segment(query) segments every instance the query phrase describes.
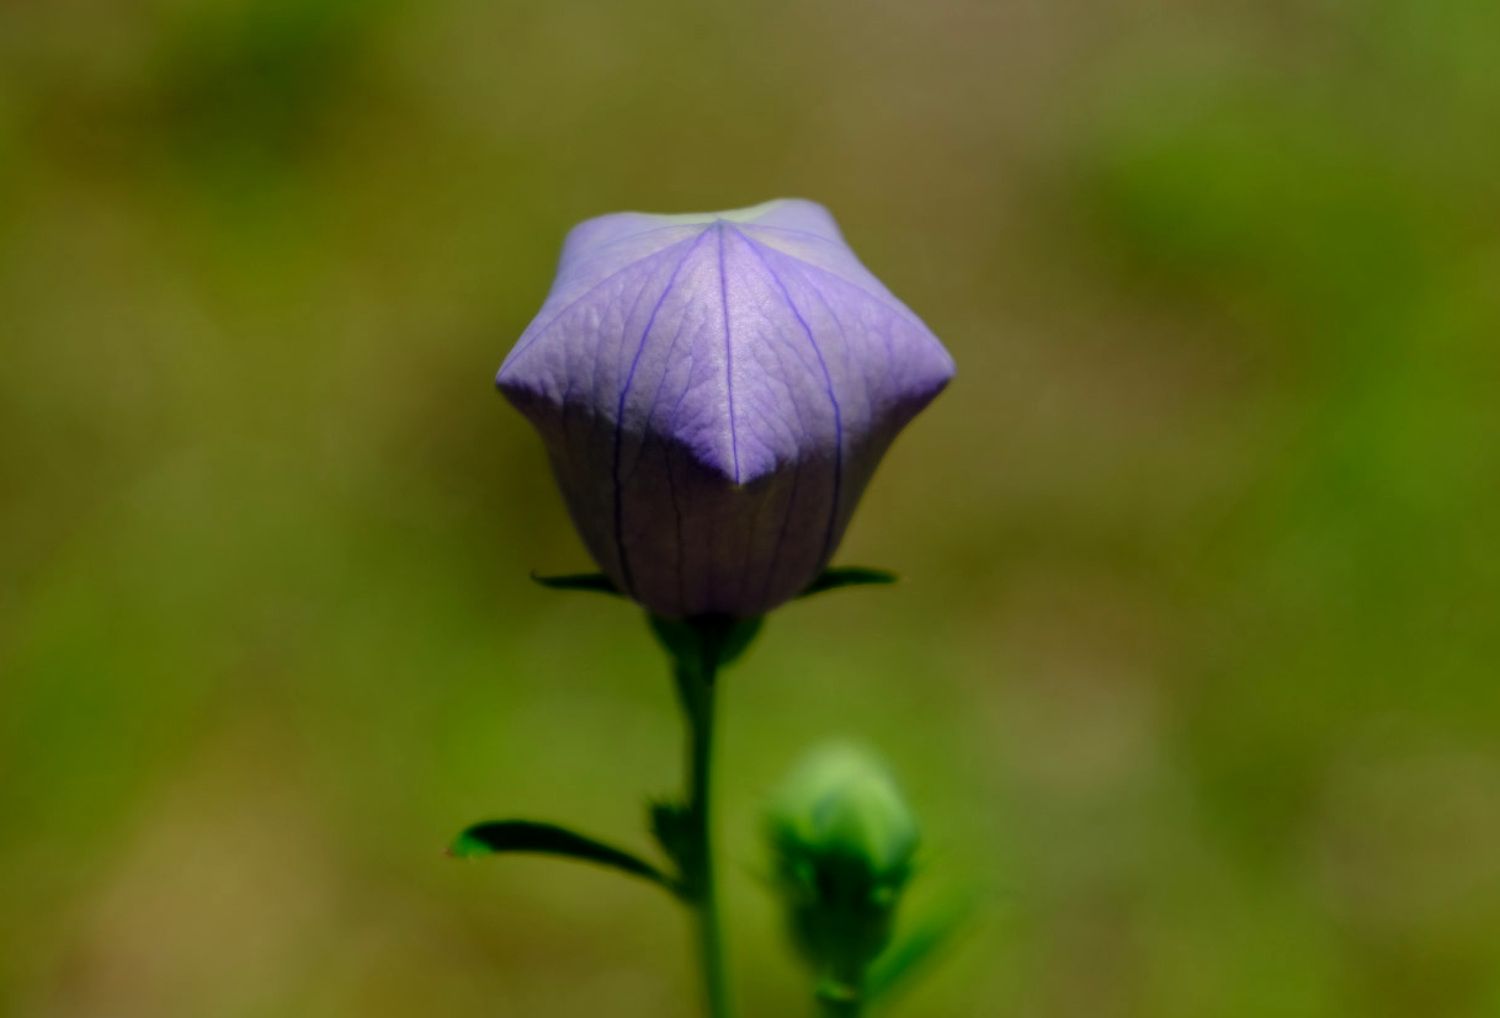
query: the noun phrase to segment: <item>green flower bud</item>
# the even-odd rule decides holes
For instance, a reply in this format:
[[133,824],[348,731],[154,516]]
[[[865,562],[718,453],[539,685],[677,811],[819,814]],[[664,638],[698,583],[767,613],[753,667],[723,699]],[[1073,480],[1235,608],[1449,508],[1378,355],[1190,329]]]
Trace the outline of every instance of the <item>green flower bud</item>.
[[886,767],[871,754],[849,745],[833,745],[814,752],[796,769],[769,809],[767,827],[778,885],[788,908],[789,926],[798,949],[822,977],[857,988],[869,963],[889,944],[896,906],[910,876],[919,838],[917,823]]

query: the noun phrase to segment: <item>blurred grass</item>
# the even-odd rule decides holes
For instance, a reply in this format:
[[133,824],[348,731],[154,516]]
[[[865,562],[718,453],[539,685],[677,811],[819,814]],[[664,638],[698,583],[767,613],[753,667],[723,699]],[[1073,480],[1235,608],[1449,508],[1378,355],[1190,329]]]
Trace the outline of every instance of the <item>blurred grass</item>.
[[565,228],[602,210],[717,208],[795,193],[827,202],[869,264],[949,342],[960,379],[902,441],[869,494],[842,557],[902,572],[901,587],[831,594],[780,613],[726,688],[725,806],[740,987],[750,1014],[796,1013],[802,990],[757,879],[756,804],[809,742],[847,731],[888,751],[927,819],[930,849],[918,896],[978,883],[988,903],[968,945],[900,1005],[906,1015],[1482,1017],[1500,1010],[1500,495],[1499,491],[1500,247],[1500,8],[1475,0],[1191,4],[769,3],[754,5],[238,0],[121,5],[74,0],[0,6],[0,716],[0,1013],[35,1016],[692,1014],[682,924],[646,889],[539,861],[457,866],[439,852],[462,824],[509,812],[565,819],[639,847],[643,797],[676,785],[677,729],[663,666],[628,607],[534,589],[526,571],[585,567],[531,434],[489,389],[494,368],[541,300]]

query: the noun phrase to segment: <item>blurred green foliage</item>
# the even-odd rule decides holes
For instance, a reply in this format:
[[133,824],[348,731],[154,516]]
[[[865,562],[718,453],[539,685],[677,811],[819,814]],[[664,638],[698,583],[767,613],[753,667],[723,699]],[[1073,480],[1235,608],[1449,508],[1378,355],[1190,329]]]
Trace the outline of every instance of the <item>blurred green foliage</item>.
[[676,788],[680,746],[669,677],[638,616],[627,604],[536,589],[527,572],[588,570],[530,433],[489,388],[499,361],[541,301],[565,228],[600,211],[722,209],[789,194],[825,201],[868,263],[945,338],[961,367],[954,386],[898,445],[857,518],[841,558],[896,569],[903,585],[828,594],[781,611],[726,686],[722,783],[739,988],[749,1015],[797,1013],[803,989],[764,886],[755,828],[765,793],[805,746],[842,731],[890,756],[928,832],[918,897],[977,882],[988,891],[974,935],[898,1006],[909,1015],[1433,1018],[1500,1014],[1500,343],[1500,7],[1486,0],[1243,3],[678,2],[411,0],[65,0],[0,4],[0,905],[0,1013],[28,1016],[691,1015],[683,919],[646,886],[539,859],[467,867],[441,857],[450,833],[480,815],[562,818],[639,849],[645,796]]

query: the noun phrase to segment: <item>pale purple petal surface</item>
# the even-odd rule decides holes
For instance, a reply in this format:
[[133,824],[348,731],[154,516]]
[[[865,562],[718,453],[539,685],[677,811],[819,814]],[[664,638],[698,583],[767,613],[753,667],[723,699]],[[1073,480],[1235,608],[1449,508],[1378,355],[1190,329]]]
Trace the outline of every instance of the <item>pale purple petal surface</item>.
[[936,337],[858,261],[827,211],[811,201],[781,200],[741,210],[693,215],[615,214],[583,222],[569,234],[549,298],[501,366],[496,384],[541,432],[573,520],[595,560],[620,589],[660,615],[754,617],[800,593],[827,564],[876,465],[896,434],[952,378],[953,362]]

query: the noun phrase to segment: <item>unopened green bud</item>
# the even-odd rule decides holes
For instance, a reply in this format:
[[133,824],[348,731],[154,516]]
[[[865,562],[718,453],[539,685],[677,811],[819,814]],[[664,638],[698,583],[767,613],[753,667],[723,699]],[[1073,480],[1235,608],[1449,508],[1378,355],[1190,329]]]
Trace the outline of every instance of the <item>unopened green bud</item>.
[[919,838],[917,823],[888,770],[877,757],[850,745],[833,745],[814,752],[795,771],[774,801],[768,815],[768,829],[778,882],[787,904],[794,941],[807,959],[823,976],[857,986],[866,968],[889,942],[896,905],[909,878]]

